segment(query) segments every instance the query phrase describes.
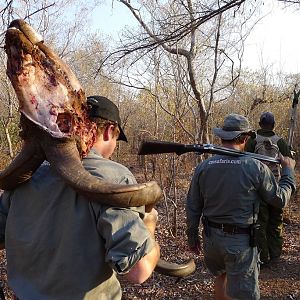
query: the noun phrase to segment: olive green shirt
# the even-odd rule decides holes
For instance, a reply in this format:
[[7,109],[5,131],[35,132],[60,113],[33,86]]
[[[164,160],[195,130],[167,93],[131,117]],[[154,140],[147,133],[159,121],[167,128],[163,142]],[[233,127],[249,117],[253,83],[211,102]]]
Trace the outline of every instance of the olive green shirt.
[[[28,183],[22,185],[13,191],[5,191],[0,201],[0,238],[1,242],[5,241],[7,259],[8,283],[20,300],[60,300],[93,299],[114,300],[121,299],[121,289],[115,273],[127,273],[137,261],[153,249],[154,242],[142,220],[144,213],[144,207],[127,209],[100,205],[89,201],[64,183],[58,174],[46,163],[39,168]],[[130,171],[125,167],[117,163],[99,156],[94,150],[83,161],[84,167],[94,175],[102,178],[109,182],[124,184],[137,183]]]
[[187,233],[193,236],[198,233],[198,229],[201,216],[206,216],[210,221],[218,223],[236,224],[244,227],[253,222],[253,218],[257,219],[257,214],[260,201],[263,200],[272,205],[278,207],[282,207],[286,206],[290,197],[296,186],[294,175],[294,171],[288,168],[282,168],[282,176],[278,185],[274,176],[268,167],[261,162],[248,156],[240,157],[233,157],[222,155],[215,155],[197,166],[192,179],[187,197],[186,209],[187,219]]
[[[292,157],[291,151],[290,151],[289,147],[283,138],[280,138],[277,143],[277,145],[281,154],[284,156]],[[245,151],[249,152],[253,152],[255,151],[256,141],[255,139],[251,138],[247,141],[245,148]],[[262,135],[260,136],[270,137],[275,135],[275,132],[271,130],[265,129],[259,129],[258,131],[257,129],[257,134]]]

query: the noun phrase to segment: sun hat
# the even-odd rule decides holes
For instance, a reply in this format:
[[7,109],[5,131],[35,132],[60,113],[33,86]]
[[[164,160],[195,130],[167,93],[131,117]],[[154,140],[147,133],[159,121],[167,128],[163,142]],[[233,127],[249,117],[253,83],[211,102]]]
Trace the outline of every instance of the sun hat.
[[250,124],[247,118],[241,115],[235,114],[230,114],[224,119],[224,123],[222,127],[223,128],[214,128],[213,130],[214,134],[224,140],[232,140],[236,138],[240,135],[244,133],[248,134],[252,136],[256,133],[251,129]]
[[123,141],[128,142],[127,138],[121,126],[121,121],[118,108],[112,101],[105,97],[101,96],[91,96],[87,97],[87,102],[89,107],[88,109],[88,113],[89,117],[106,119],[107,120],[117,123],[120,130],[120,133],[118,139]]

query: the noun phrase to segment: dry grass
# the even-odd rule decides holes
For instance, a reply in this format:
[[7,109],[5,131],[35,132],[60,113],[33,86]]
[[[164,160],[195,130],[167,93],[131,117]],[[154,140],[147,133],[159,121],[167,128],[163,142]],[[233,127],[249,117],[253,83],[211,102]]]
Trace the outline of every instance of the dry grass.
[[[293,198],[285,214],[283,255],[280,262],[276,265],[261,271],[260,276],[261,300],[293,300],[300,299],[300,241],[299,237],[300,227],[300,197],[299,191]],[[168,277],[155,273],[152,276],[148,281],[141,285],[136,285],[130,284],[121,279],[122,288],[123,288],[124,299],[137,300],[142,300],[158,299],[162,300],[173,299],[179,300],[192,299],[198,300],[205,299],[213,299],[213,278],[207,271],[203,263],[203,258],[201,254],[199,257],[195,257],[197,268],[196,272],[190,276],[177,282],[174,278]],[[175,238],[170,232],[172,216],[172,211],[169,211],[169,219],[166,215],[166,208],[165,203],[160,203],[157,207],[160,215],[160,219],[156,234],[161,247],[162,257],[167,260],[179,263],[186,260],[192,256],[188,250],[185,235],[185,215],[183,202],[184,198],[184,192],[182,192],[178,205],[177,222],[177,235]],[[7,300],[13,299],[12,294],[9,290],[6,284],[5,252],[1,250],[1,279],[4,287]],[[298,183],[300,183],[299,170],[297,171]]]

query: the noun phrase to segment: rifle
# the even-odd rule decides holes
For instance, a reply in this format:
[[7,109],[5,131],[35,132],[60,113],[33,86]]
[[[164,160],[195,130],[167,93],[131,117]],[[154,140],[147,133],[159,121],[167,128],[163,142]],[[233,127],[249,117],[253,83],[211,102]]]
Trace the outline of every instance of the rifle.
[[142,141],[141,145],[138,152],[138,155],[158,154],[167,153],[176,153],[177,155],[181,155],[185,153],[192,152],[196,152],[200,154],[206,153],[215,154],[227,155],[236,157],[241,156],[246,156],[257,159],[261,161],[270,162],[280,164],[280,160],[274,158],[259,154],[241,151],[211,144],[185,144],[177,143],[173,142],[148,140],[149,141]]
[[288,145],[292,154],[295,154],[293,150],[292,151],[292,147],[294,135],[296,123],[297,111],[297,106],[299,101],[300,91],[296,92],[296,86],[293,92],[293,98],[291,114],[290,123],[288,134]]

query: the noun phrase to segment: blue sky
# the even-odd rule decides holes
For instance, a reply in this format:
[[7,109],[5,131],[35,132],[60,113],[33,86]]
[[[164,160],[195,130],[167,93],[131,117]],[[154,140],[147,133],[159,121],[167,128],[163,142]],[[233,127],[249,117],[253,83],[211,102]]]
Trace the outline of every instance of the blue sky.
[[[298,31],[300,27],[300,10],[296,11],[291,9],[285,10],[280,6],[278,1],[265,0],[265,12],[267,16],[257,24],[253,31],[247,39],[244,56],[243,66],[254,70],[263,67],[270,66],[275,74],[277,71],[287,73],[300,73],[300,40]],[[125,26],[133,26],[137,23],[129,11],[124,5],[117,2],[118,1],[105,1],[106,4],[97,8],[93,15],[93,25],[105,35],[110,36],[116,40],[119,32]]]
[[[92,18],[93,24],[99,31],[108,36],[111,36],[116,39],[118,36],[118,32],[124,28],[124,26],[131,26],[138,23],[134,19],[127,7],[120,3],[116,1],[106,0],[104,5],[98,6],[94,12]],[[111,5],[113,1],[113,6]]]
[[[278,5],[276,1],[272,1],[274,6],[272,12],[265,17],[259,24],[257,24],[246,43],[245,62],[249,67],[253,66],[260,67],[262,60],[264,65],[273,65],[274,70],[281,70],[290,73],[300,73],[300,40],[298,31],[300,27],[300,11],[282,9],[282,6]],[[269,11],[271,7],[267,6],[265,11]]]

